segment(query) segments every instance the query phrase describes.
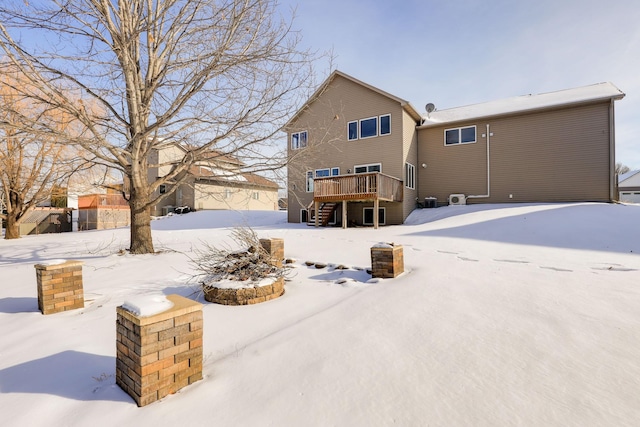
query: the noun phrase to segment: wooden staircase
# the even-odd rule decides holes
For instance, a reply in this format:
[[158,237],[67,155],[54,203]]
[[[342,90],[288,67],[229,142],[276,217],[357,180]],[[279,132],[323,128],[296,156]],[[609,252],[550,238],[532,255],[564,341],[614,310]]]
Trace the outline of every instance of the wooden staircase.
[[[338,205],[337,203],[329,202],[323,202],[319,208],[319,225],[327,226],[332,217],[332,216]],[[312,202],[308,209],[309,214],[307,224],[310,226],[315,226],[315,214]]]

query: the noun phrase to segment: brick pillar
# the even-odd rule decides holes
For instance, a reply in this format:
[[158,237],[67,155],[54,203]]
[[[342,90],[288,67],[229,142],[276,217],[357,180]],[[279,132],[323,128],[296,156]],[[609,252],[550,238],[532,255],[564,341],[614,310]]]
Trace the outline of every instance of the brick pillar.
[[260,239],[260,243],[265,250],[269,253],[273,261],[273,265],[280,268],[283,266],[284,254],[284,240],[280,238],[272,238],[268,239]]
[[391,244],[381,244],[371,248],[372,272],[372,277],[385,278],[392,278],[396,277],[404,271],[403,247],[400,245]]
[[137,316],[121,306],[117,308],[117,336],[116,383],[135,400],[138,406],[144,406],[175,392],[188,385],[202,379],[202,365],[203,351],[202,347],[203,327],[202,304],[178,295],[170,295],[166,298],[173,303],[173,307],[154,315],[146,317]]
[[84,307],[83,283],[82,274],[82,261],[62,261],[57,264],[35,264],[37,283],[38,306],[42,314],[46,315]]

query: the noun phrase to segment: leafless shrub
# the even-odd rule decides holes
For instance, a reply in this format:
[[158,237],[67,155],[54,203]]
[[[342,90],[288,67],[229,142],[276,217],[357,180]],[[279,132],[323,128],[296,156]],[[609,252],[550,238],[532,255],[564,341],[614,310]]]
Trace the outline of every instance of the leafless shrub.
[[263,248],[257,235],[254,230],[248,227],[240,227],[234,229],[230,235],[236,247],[219,247],[205,242],[203,248],[194,250],[195,256],[190,263],[196,272],[193,279],[199,283],[206,284],[211,282],[224,280],[241,281],[259,281],[266,278],[272,278],[276,279],[285,276],[285,268],[275,266],[275,261],[269,253]]

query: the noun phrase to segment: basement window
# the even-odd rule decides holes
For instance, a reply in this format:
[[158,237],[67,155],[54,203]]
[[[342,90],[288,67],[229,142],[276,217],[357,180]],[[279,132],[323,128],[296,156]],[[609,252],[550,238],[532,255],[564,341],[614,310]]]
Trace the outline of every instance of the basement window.
[[[363,210],[363,225],[374,225],[374,207],[364,207]],[[380,207],[378,213],[379,225],[385,225],[385,207]]]

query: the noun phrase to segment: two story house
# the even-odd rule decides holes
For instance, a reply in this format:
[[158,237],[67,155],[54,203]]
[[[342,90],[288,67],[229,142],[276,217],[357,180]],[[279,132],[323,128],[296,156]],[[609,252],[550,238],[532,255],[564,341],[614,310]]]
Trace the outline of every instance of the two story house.
[[[245,167],[244,163],[234,157],[212,151],[209,157],[198,162],[189,169],[187,178],[179,184],[173,193],[163,200],[161,204],[152,209],[152,215],[165,215],[170,212],[176,207],[187,206],[194,210],[278,210],[278,187],[277,183],[254,173],[244,171]],[[154,180],[158,177],[164,177],[171,171],[175,164],[183,159],[186,151],[181,145],[171,142],[167,142],[152,150],[149,156],[149,164],[154,166],[149,168],[149,179]],[[170,182],[157,188],[159,193],[165,193],[169,191]]]
[[368,225],[401,224],[417,206],[476,203],[598,201],[607,202],[616,199],[615,163],[614,102],[625,95],[612,84],[606,83],[538,95],[530,95],[439,111],[430,103],[422,114],[408,102],[338,71],[334,71],[307,102],[287,123],[288,159],[289,222],[311,222],[315,224]]

